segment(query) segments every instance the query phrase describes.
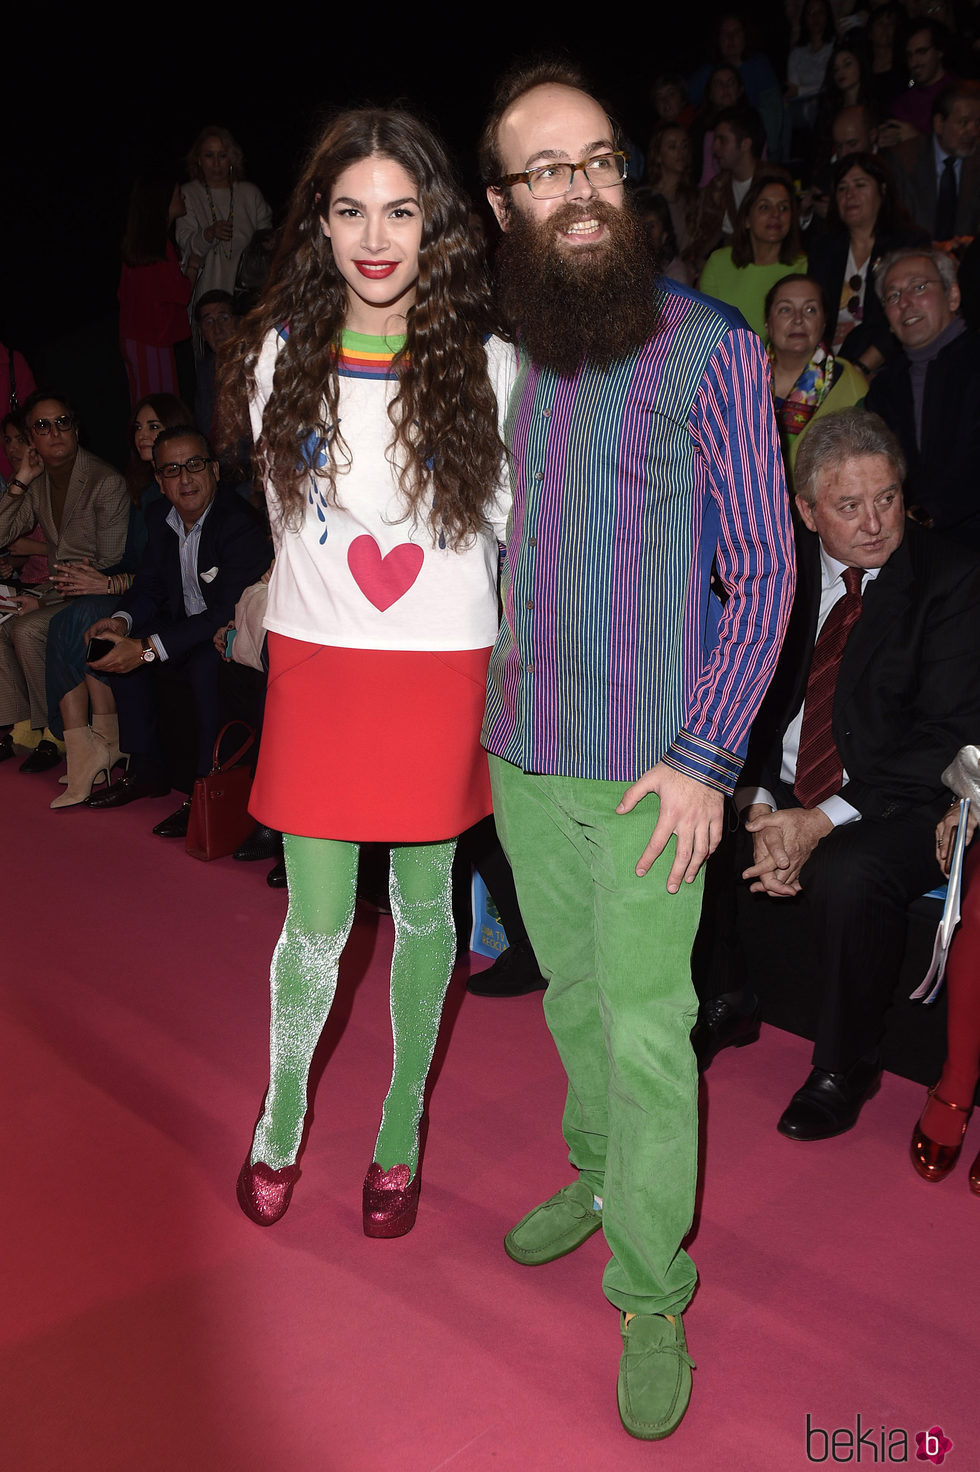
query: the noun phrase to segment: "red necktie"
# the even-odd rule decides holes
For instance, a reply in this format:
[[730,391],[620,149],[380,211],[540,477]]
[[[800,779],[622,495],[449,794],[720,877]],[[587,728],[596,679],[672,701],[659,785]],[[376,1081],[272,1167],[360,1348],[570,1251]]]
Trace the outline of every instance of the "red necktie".
[[807,684],[794,787],[794,793],[803,807],[812,808],[841,789],[843,766],[832,735],[833,703],[840,664],[849,635],[862,610],[861,584],[865,569],[849,567],[841,573],[847,592],[831,608],[815,645]]

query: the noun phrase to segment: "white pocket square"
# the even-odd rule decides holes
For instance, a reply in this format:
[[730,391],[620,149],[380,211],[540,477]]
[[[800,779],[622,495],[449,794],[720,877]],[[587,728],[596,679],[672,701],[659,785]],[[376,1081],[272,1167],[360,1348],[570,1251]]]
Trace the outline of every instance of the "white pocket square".
[[212,582],[218,574],[219,569],[215,566],[208,570],[199,574],[200,581],[206,583]]

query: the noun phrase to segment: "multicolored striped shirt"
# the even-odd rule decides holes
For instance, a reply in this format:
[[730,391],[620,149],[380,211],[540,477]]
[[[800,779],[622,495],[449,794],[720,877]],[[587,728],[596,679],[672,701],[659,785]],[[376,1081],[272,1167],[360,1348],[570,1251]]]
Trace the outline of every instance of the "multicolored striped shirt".
[[[527,771],[632,782],[659,761],[729,794],[741,769],[751,724],[775,667],[796,584],[791,520],[764,351],[739,315],[672,282],[664,282],[658,332],[643,347],[606,370],[588,366],[564,379],[521,356],[504,420],[514,496],[503,579],[503,621],[491,662],[483,741],[488,750]],[[713,562],[727,596],[721,601],[711,588]]]

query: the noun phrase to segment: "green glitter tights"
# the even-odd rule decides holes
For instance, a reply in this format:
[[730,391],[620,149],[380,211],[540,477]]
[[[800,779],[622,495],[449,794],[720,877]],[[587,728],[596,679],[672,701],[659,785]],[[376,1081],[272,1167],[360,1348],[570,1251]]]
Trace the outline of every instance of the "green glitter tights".
[[[270,1083],[250,1156],[275,1170],[295,1163],[302,1135],[311,1061],[335,996],[339,963],[353,921],[359,847],[354,843],[283,835],[289,887],[289,907],[271,966]],[[395,929],[390,988],[393,1047],[393,1071],[374,1156],[384,1171],[404,1162],[415,1174],[424,1091],[454,960],[456,940],[451,901],[451,872],[456,839],[438,843],[391,846],[390,896]]]

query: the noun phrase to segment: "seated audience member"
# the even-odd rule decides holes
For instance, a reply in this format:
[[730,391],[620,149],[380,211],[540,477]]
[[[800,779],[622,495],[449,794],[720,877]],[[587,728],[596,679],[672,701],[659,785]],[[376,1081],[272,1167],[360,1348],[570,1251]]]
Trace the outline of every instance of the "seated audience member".
[[803,34],[799,44],[791,48],[787,60],[785,98],[788,105],[791,123],[794,128],[812,129],[816,113],[816,99],[823,84],[826,69],[832,53],[835,34],[834,17],[828,0],[806,0],[802,14]]
[[[38,522],[25,536],[16,538],[0,555],[0,578],[7,579],[13,577],[23,586],[30,588],[48,579],[48,569],[45,548],[46,541],[43,529]],[[18,411],[11,411],[5,415],[0,425],[1,443],[9,469],[9,475],[25,483],[31,479],[30,443],[23,415]],[[6,491],[7,477],[0,473],[0,490]]]
[[197,362],[197,379],[194,408],[194,419],[201,433],[211,440],[213,430],[213,420],[216,397],[216,381],[217,355],[220,348],[234,334],[237,324],[232,295],[227,291],[216,289],[204,293],[194,304],[194,320],[205,348],[204,355]]
[[813,949],[823,984],[811,1073],[778,1122],[780,1133],[801,1141],[829,1138],[851,1128],[881,1079],[878,1049],[884,1013],[896,981],[904,947],[906,906],[937,882],[935,823],[949,802],[939,775],[980,722],[980,558],[906,519],[902,494],[904,459],[898,442],[878,417],[853,408],[813,424],[796,459],[796,503],[803,525],[798,534],[799,588],[777,671],[755,724],[736,800],[752,842],[752,861],[742,874],[754,890],[780,903],[800,903],[801,943]]
[[[738,15],[728,14],[720,17],[715,36],[715,61],[735,70],[749,102],[763,117],[770,158],[778,158],[782,131],[782,91],[769,60],[762,52],[751,52],[744,22]],[[709,74],[709,66],[703,66],[691,78],[689,92],[693,101],[699,102]]]
[[833,118],[831,126],[832,158],[834,162],[854,153],[876,154],[878,150],[878,131],[873,110],[865,102],[840,108]]
[[864,105],[874,108],[873,87],[869,57],[860,32],[851,32],[839,40],[829,61],[823,86],[817,100],[817,115],[814,129],[813,161],[819,168],[827,162],[832,151],[831,133],[833,120],[843,108]]
[[[118,562],[126,541],[129,499],[123,477],[109,465],[79,446],[77,417],[64,396],[40,390],[28,397],[23,411],[31,442],[26,479],[14,477],[0,505],[0,543],[7,544],[30,532],[37,522],[42,527],[47,545],[48,579],[31,594],[20,594],[17,614],[0,626],[0,761],[13,757],[12,728],[20,720],[29,719],[33,729],[44,733],[47,723],[45,660],[48,625],[63,603],[58,581],[58,564],[81,559],[102,570]],[[49,732],[21,766],[21,771],[42,772],[56,765],[62,757]]]
[[771,366],[774,406],[782,444],[788,484],[792,487],[795,458],[806,431],[823,416],[857,404],[867,393],[867,380],[857,367],[827,349],[825,335],[828,316],[824,292],[814,276],[787,275],[768,292],[765,307],[765,321]]
[[961,541],[980,549],[980,339],[959,316],[960,297],[954,261],[943,251],[906,249],[889,254],[875,271],[875,285],[891,328],[904,350],[872,381],[866,407],[881,415],[900,442],[908,464],[906,495],[913,516]]
[[930,134],[933,104],[939,92],[957,77],[947,69],[947,57],[950,45],[950,36],[943,26],[934,21],[924,20],[908,36],[905,47],[905,55],[910,85],[898,93],[890,106],[887,126],[882,130],[882,142],[888,146],[920,136],[926,137]]
[[651,139],[647,154],[646,180],[651,189],[666,200],[669,207],[675,239],[681,251],[686,248],[691,238],[698,202],[698,194],[691,179],[691,142],[688,130],[677,124],[664,124],[656,129]]
[[713,146],[714,130],[721,113],[732,106],[741,105],[749,106],[744,97],[744,91],[736,69],[723,64],[712,71],[691,130],[694,173],[700,187],[704,188],[720,169],[714,155]]
[[875,108],[878,115],[885,116],[890,109],[893,99],[907,86],[907,72],[904,64],[903,49],[899,41],[899,31],[905,24],[904,13],[898,5],[886,0],[871,11],[867,24],[867,38],[871,60],[871,82]]
[[[17,413],[35,388],[35,381],[30,368],[22,354],[0,341],[0,409],[8,413]],[[0,441],[0,475],[8,479],[15,473],[4,444]]]
[[45,679],[49,725],[54,735],[65,740],[68,769],[67,791],[51,802],[53,810],[78,805],[88,797],[98,773],[108,774],[121,757],[115,699],[109,685],[91,673],[86,660],[86,631],[97,618],[110,616],[131,584],[147,541],[145,514],[152,502],[163,500],[163,493],[153,473],[152,452],[156,438],[164,428],[187,424],[191,418],[187,406],[173,395],[159,393],[136,404],[130,423],[131,457],[125,476],[131,499],[126,543],[120,563],[101,572],[86,561],[72,562],[58,573],[59,590],[70,600],[51,620],[48,632]]
[[[910,1150],[913,1167],[922,1178],[933,1183],[944,1179],[958,1159],[970,1119],[980,1070],[980,844],[974,844],[965,856],[962,879],[961,923],[953,938],[946,965],[945,982],[947,993],[947,1055],[939,1082],[929,1090],[927,1102],[913,1133]],[[973,840],[980,815],[980,779],[974,746],[960,752],[954,765],[958,770],[954,779],[960,795],[970,794],[966,836],[968,844]],[[960,815],[959,795],[937,827],[937,856],[944,873],[948,876]],[[969,1169],[969,1189],[980,1195],[980,1154]]]
[[821,282],[829,303],[828,340],[831,346],[870,375],[899,350],[872,285],[874,267],[889,251],[909,245],[928,243],[901,207],[893,181],[880,156],[854,153],[839,161],[832,171],[831,198],[826,230],[807,244],[811,273]]
[[654,78],[651,89],[651,95],[655,112],[655,126],[668,123],[675,123],[686,128],[690,127],[696,115],[696,108],[687,98],[683,79],[679,73],[663,73]]
[[739,209],[760,167],[765,138],[761,119],[755,110],[745,105],[738,105],[724,110],[718,117],[712,143],[712,154],[719,168],[713,179],[702,189],[697,202],[694,235],[689,254],[696,269],[700,270],[713,250],[730,244]]
[[641,186],[630,194],[633,209],[642,224],[649,243],[658,261],[662,275],[688,286],[693,285],[693,273],[680,254],[673,224],[672,214],[668,202],[661,194],[646,186]]
[[782,170],[765,169],[757,173],[737,215],[732,246],[714,251],[706,263],[698,287],[703,293],[737,308],[751,328],[761,337],[764,332],[764,311],[766,295],[771,287],[788,272],[804,272],[807,262],[801,248],[797,203],[790,177]]
[[[214,743],[219,727],[218,672],[221,658],[212,640],[216,630],[230,622],[241,591],[259,578],[272,559],[263,521],[235,492],[218,489],[217,463],[206,440],[191,426],[178,426],[162,431],[154,444],[153,463],[167,502],[151,505],[147,514],[147,545],[132,587],[118,603],[116,614],[95,621],[87,637],[106,639],[116,647],[92,664],[93,671],[109,675],[119,714],[119,741],[131,758],[126,776],[87,799],[92,808],[114,808],[144,797],[162,795],[171,790],[157,724],[158,679],[181,678],[191,687],[197,722],[197,776],[210,770]],[[186,835],[190,804],[186,801],[176,813],[152,830],[165,837]]]
[[888,153],[888,161],[904,204],[927,238],[938,242],[977,234],[980,217],[980,154],[977,147],[980,136],[980,83],[961,82],[942,87],[933,101],[931,133],[902,143]]

